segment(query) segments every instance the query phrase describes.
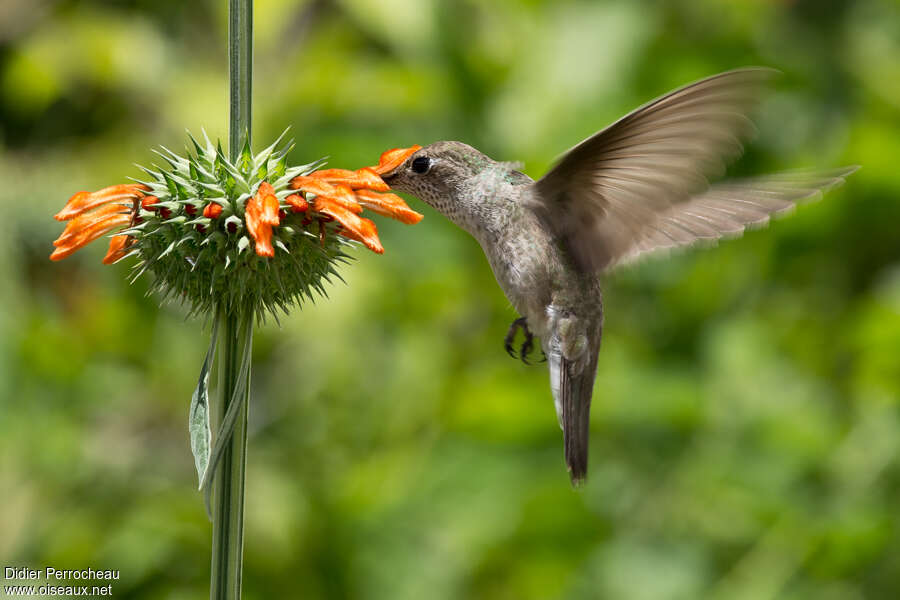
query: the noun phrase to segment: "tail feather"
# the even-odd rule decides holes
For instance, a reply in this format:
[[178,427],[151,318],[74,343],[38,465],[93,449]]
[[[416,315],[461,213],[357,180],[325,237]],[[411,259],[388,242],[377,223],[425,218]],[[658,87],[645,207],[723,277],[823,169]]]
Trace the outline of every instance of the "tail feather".
[[588,449],[591,399],[596,370],[596,353],[587,366],[582,365],[580,369],[575,368],[577,364],[562,357],[559,372],[559,397],[561,408],[561,422],[564,438],[564,456],[573,486],[579,486],[586,479],[588,463]]
[[586,316],[577,316],[575,312],[552,305],[546,310],[551,318],[550,332],[544,346],[549,368],[551,386],[558,418],[564,437],[564,456],[573,486],[579,486],[586,478],[588,463],[590,408],[600,346],[602,327],[602,313],[599,305]]

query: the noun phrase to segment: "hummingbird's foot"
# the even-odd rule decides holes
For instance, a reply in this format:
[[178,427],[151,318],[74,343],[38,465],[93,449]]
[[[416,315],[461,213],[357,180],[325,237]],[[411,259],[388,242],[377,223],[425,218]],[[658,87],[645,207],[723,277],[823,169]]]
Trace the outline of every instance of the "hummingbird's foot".
[[504,347],[507,352],[513,359],[517,358],[512,345],[519,327],[523,327],[527,330],[526,320],[523,316],[521,318],[514,320],[511,324],[504,340]]
[[[528,358],[534,348],[534,337],[529,328],[525,317],[520,317],[512,322],[504,340],[504,346],[508,354],[513,358],[521,359],[526,365],[530,365]],[[517,332],[521,327],[525,338],[519,349],[518,357],[513,347],[513,343]],[[541,362],[546,361],[545,355]]]

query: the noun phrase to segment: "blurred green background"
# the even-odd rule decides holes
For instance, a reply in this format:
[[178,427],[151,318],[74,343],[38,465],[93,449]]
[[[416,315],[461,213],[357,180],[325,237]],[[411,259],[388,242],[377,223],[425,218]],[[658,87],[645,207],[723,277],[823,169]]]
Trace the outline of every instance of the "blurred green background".
[[[733,172],[743,174],[810,166],[864,165],[845,186],[766,229],[710,249],[645,263],[607,278],[605,335],[594,398],[590,480],[580,492],[569,488],[545,367],[527,367],[505,355],[501,341],[514,315],[475,242],[418,201],[427,219],[413,228],[378,219],[385,256],[361,251],[325,300],[261,329],[256,338],[245,544],[245,598],[408,599],[884,599],[900,595],[900,87],[900,2],[884,0],[541,1],[537,0],[258,0],[256,10],[254,129],[257,149],[291,125],[297,164],[328,155],[334,167],[373,165],[382,149],[444,139],[463,139],[501,160],[525,160],[527,173],[539,177],[557,154],[639,104],[688,81],[741,65],[762,64],[784,71],[759,116],[759,137]],[[190,599],[207,597],[210,528],[199,496],[187,435],[187,408],[207,343],[208,328],[146,295],[147,281],[127,285],[128,265],[101,266],[102,242],[56,265],[46,260],[61,226],[50,218],[73,192],[123,182],[158,144],[180,149],[186,128],[225,137],[226,105],[225,0],[2,0],[0,15],[0,563],[17,566],[121,569],[112,593],[119,598]]]

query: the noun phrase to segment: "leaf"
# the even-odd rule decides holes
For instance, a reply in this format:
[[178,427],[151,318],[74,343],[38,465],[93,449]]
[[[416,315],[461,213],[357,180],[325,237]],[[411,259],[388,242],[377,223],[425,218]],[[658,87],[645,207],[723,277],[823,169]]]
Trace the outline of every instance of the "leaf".
[[243,135],[244,141],[240,155],[238,158],[238,168],[242,175],[249,176],[254,167],[253,155],[250,144],[249,135],[245,134]]
[[211,334],[210,345],[202,366],[197,386],[193,394],[189,414],[189,430],[191,447],[198,476],[198,485],[202,485],[209,463],[211,434],[209,422],[209,375],[211,364],[215,354],[219,319],[215,318]]

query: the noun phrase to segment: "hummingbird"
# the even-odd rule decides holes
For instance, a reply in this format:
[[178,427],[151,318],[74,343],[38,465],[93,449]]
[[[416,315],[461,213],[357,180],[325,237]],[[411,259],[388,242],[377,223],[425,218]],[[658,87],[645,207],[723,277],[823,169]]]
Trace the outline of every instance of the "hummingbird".
[[544,176],[535,181],[520,171],[521,163],[495,161],[473,147],[458,141],[439,141],[417,150],[403,163],[381,176],[393,189],[419,198],[475,238],[482,248],[500,287],[521,317],[512,322],[504,344],[509,352],[518,329],[526,335],[519,354],[525,362],[537,335],[548,364],[551,390],[564,441],[564,457],[572,484],[578,486],[586,477],[588,461],[589,414],[603,328],[602,275],[650,254],[740,235],[746,228],[763,225],[773,216],[840,183],[858,167],[800,171],[714,182],[741,153],[744,141],[755,131],[748,114],[757,106],[766,85],[777,70],[752,66],[717,74],[676,89],[642,106],[568,150]]

